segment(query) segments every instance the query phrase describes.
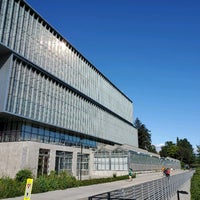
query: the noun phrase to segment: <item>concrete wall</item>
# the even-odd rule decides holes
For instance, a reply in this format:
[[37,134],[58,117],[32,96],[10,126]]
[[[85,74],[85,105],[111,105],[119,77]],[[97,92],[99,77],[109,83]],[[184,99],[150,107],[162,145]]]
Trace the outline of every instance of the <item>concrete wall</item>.
[[[45,149],[49,149],[50,151],[49,166],[48,171],[50,174],[50,171],[55,170],[55,162],[56,152],[57,150],[62,151],[73,152],[72,171],[73,175],[76,176],[77,157],[77,153],[80,152],[80,148],[70,147],[40,143],[30,141],[27,141],[23,142],[8,142],[0,143],[0,177],[4,176],[8,176],[12,178],[14,178],[17,172],[22,169],[30,169],[36,177],[37,175],[38,162],[39,150],[40,148]],[[88,149],[83,149],[83,154],[92,154],[92,151]],[[91,177],[90,176],[90,175],[84,178],[83,176],[83,179]],[[90,163],[90,167],[92,165],[91,161]]]
[[[22,160],[25,162],[26,162],[27,156],[27,152],[25,149],[22,157],[23,145],[24,144],[19,145],[19,143],[9,143],[5,142],[7,143],[0,143],[0,175],[1,177],[4,176],[14,177],[17,171],[21,168]],[[23,160],[22,158],[23,156]]]
[[[72,171],[73,175],[78,179],[81,177],[77,176],[76,177],[77,157],[77,153],[80,153],[80,148],[62,146],[35,142],[29,141],[25,141],[23,142],[8,142],[0,143],[0,177],[4,176],[8,176],[14,178],[17,172],[22,169],[30,169],[36,177],[37,175],[38,162],[39,150],[40,148],[45,149],[49,149],[50,153],[48,173],[55,170],[55,163],[56,151],[62,151],[73,152]],[[112,177],[114,173],[118,176],[125,175],[129,172],[125,171],[94,171],[94,154],[92,150],[88,149],[83,149],[83,154],[90,154],[89,167],[89,176],[83,176],[82,174],[82,179],[96,178],[103,177]]]
[[116,176],[120,176],[127,175],[127,179],[128,177],[128,171],[126,170],[124,171],[93,171],[91,175],[91,178],[101,178],[99,177],[104,178],[109,177],[113,177],[114,174],[116,174]]

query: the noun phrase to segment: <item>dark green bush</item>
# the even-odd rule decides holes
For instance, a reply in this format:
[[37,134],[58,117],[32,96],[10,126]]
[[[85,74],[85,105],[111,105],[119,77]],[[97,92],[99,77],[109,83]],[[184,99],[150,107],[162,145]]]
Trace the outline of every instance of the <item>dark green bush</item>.
[[8,177],[5,177],[0,179],[0,198],[8,198],[22,195],[24,192],[25,184],[24,187],[15,180],[12,179]]
[[[120,180],[128,179],[128,176],[115,176],[107,178],[94,179],[86,180],[81,180],[83,181],[76,180],[76,178],[66,172],[62,172],[58,174],[57,174],[53,171],[47,176],[41,176],[36,179],[34,179],[33,184],[32,193],[40,193],[55,190],[65,189],[78,186],[83,186],[102,183],[110,182]],[[27,178],[31,178],[32,174],[30,170],[22,170],[17,173],[17,174],[15,179],[11,179],[7,177],[3,178],[0,179],[0,199],[3,198],[7,198],[24,195],[25,188],[26,182],[25,182]]]
[[32,172],[32,171],[28,169],[24,169],[22,170],[21,170],[17,173],[15,177],[16,181],[21,182],[25,182],[28,178],[32,178],[33,177]]
[[59,189],[59,180],[58,176],[55,171],[51,171],[49,176],[46,177],[47,179],[49,191],[51,191]]
[[32,193],[40,193],[49,191],[48,181],[46,176],[41,176],[39,177],[35,180],[33,182]]
[[53,171],[47,176],[41,176],[34,180],[33,184],[32,193],[38,193],[50,191],[56,190],[60,190],[69,188],[77,186],[77,180],[72,176],[65,172],[60,172],[62,173],[57,174]]
[[64,172],[59,173],[58,178],[59,176],[59,181],[60,189],[64,189],[73,187],[77,186],[77,182],[76,178],[72,176],[66,172],[62,171]]

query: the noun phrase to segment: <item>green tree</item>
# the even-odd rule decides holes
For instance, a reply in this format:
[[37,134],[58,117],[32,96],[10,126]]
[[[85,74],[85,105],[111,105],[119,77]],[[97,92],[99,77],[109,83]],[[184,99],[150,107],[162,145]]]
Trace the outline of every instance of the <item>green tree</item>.
[[191,164],[195,163],[195,154],[194,154],[192,146],[186,138],[182,139],[177,138],[177,142],[176,144],[171,141],[169,141],[165,142],[165,146],[162,147],[160,152],[159,152],[161,157],[169,157],[174,158],[180,160],[183,164],[187,164],[191,165]]
[[162,146],[160,152],[159,153],[161,157],[168,157],[167,148],[167,146]]
[[171,157],[176,159],[178,155],[178,148],[176,144],[175,144],[171,141],[167,141],[166,143],[165,141],[165,146],[161,147],[161,151],[159,152],[161,157]]
[[199,163],[200,165],[200,145],[197,145],[197,163]]
[[193,163],[195,161],[195,157],[192,145],[190,143],[186,138],[182,139],[177,138],[178,154],[178,159],[186,164],[190,164],[189,165]]
[[134,123],[134,126],[137,128],[138,132],[138,140],[139,148],[146,149],[144,150],[151,151],[153,148],[151,144],[151,136],[150,132],[146,127],[145,125],[141,123],[141,122],[137,117]]
[[148,151],[154,153],[158,153],[156,149],[155,145],[151,145]]

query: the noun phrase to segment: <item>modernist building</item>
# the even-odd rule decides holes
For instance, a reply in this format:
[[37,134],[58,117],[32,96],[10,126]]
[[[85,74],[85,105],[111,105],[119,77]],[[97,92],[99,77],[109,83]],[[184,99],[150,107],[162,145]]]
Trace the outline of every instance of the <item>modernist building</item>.
[[[8,175],[12,177],[21,169],[26,168],[30,168],[35,175],[43,174],[47,174],[52,170],[66,170],[76,176],[90,177],[96,174],[98,175],[97,171],[111,171],[116,170],[126,172],[130,161],[128,153],[131,148],[137,148],[138,144],[137,130],[133,126],[133,102],[123,93],[61,35],[34,10],[24,1],[20,0],[0,0],[0,113],[0,175]],[[112,157],[107,159],[105,155],[102,161],[102,152]],[[109,147],[113,151],[101,151],[105,147]],[[128,145],[130,148],[124,150],[123,145]]]

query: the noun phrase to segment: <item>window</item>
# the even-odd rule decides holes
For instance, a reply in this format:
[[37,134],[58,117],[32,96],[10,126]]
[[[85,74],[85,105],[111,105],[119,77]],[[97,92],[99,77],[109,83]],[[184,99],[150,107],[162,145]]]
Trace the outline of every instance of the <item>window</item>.
[[77,156],[77,177],[78,175],[81,180],[81,176],[84,175],[84,176],[89,175],[89,154],[82,154],[78,153]]
[[72,163],[73,153],[71,152],[60,151],[56,151],[56,158],[55,171],[58,173],[62,171],[65,171],[71,174],[72,174]]

